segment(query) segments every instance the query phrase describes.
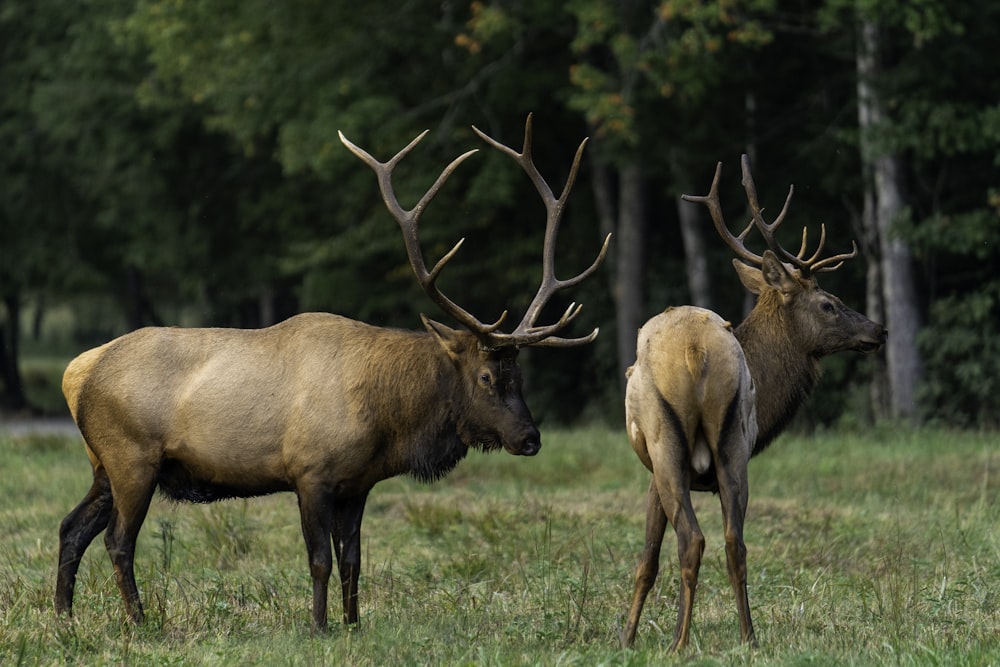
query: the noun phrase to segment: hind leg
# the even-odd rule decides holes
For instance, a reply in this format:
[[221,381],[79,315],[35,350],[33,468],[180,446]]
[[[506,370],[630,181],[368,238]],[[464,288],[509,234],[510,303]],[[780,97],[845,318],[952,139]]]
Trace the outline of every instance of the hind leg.
[[[643,428],[629,417],[630,433],[634,449],[653,474],[647,497],[646,542],[637,572],[632,604],[622,642],[628,647],[633,642],[644,601],[656,577],[661,546],[667,522],[672,525],[677,537],[678,556],[681,568],[681,588],[679,593],[677,623],[670,652],[680,650],[688,643],[695,592],[705,540],[698,524],[690,498],[690,457],[686,444],[690,440],[680,418],[666,405],[663,414],[658,414],[650,427]],[[655,434],[655,438],[648,438],[649,433]]]
[[63,520],[60,525],[60,541],[55,600],[55,609],[57,613],[71,614],[77,572],[84,553],[95,537],[108,526],[113,507],[113,502],[110,484],[106,472],[101,466],[94,469],[94,481],[86,496]]
[[636,573],[633,597],[628,616],[622,644],[627,648],[633,645],[640,617],[646,598],[656,579],[658,572],[661,546],[667,523],[667,518],[661,505],[655,479],[652,478],[647,496],[647,510],[644,548]]
[[105,539],[105,544],[112,563],[116,581],[126,607],[126,611],[130,619],[137,624],[145,619],[134,574],[134,556],[137,537],[149,507],[156,484],[153,470],[149,468],[147,474],[140,474],[141,467],[132,468],[131,474],[116,483],[112,480],[112,490],[114,499]]
[[747,589],[747,576],[746,549],[743,537],[745,516],[748,502],[747,458],[736,457],[732,460],[724,462],[718,456],[716,463],[723,516],[723,526],[725,535],[728,573],[736,601],[742,641],[756,646],[755,634],[752,622]]
[[690,443],[693,439],[694,428],[685,425],[680,417],[667,405],[665,411],[667,422],[656,445],[648,448],[653,471],[655,487],[663,513],[673,528],[677,539],[677,550],[681,578],[677,609],[677,621],[670,651],[675,652],[685,647],[689,640],[694,601],[705,540],[696,517],[690,496],[691,480]]
[[[672,501],[673,512],[669,514],[671,523],[674,527],[677,538],[677,545],[681,574],[681,586],[679,594],[677,622],[673,642],[669,651],[674,652],[686,647],[689,640],[694,601],[701,561],[705,546],[705,539],[701,531],[693,509],[688,489],[684,487],[672,490],[677,496]],[[661,501],[666,508],[669,503]]]

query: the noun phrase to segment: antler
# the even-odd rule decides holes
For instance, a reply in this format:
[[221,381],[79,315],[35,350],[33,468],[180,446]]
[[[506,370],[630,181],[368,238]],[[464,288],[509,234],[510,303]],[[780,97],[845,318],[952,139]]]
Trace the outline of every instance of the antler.
[[576,285],[594,272],[604,260],[610,239],[609,235],[592,265],[574,278],[559,281],[554,275],[554,257],[556,236],[565,204],[578,172],[586,139],[579,146],[566,184],[560,197],[556,199],[534,164],[531,155],[531,117],[529,113],[525,129],[524,147],[520,153],[492,139],[473,126],[474,131],[489,144],[514,158],[531,178],[546,205],[547,219],[543,256],[543,275],[542,282],[524,317],[512,333],[508,334],[497,331],[507,315],[507,310],[492,324],[483,323],[443,294],[436,286],[436,280],[444,266],[457,252],[463,243],[463,238],[428,271],[418,241],[418,221],[425,208],[457,166],[478,150],[471,150],[459,156],[446,167],[431,187],[411,210],[403,209],[395,196],[391,179],[394,168],[428,132],[423,132],[386,163],[381,162],[348,140],[342,132],[338,132],[341,142],[376,173],[385,205],[402,229],[408,258],[420,285],[436,304],[492,347],[537,345],[560,346],[577,345],[593,341],[599,333],[596,328],[588,336],[570,339],[555,337],[556,333],[570,323],[580,311],[581,305],[571,304],[556,323],[537,327],[535,321],[555,291]]
[[563,280],[557,278],[555,274],[555,248],[559,227],[568,197],[576,179],[587,139],[582,140],[577,150],[566,182],[560,196],[556,198],[551,189],[534,164],[532,154],[532,114],[526,119],[523,146],[520,153],[490,137],[473,125],[474,132],[488,144],[514,159],[529,177],[544,203],[547,215],[543,251],[543,264],[542,281],[522,320],[511,334],[495,333],[491,336],[495,345],[518,345],[571,346],[592,342],[597,336],[600,329],[596,328],[587,336],[568,339],[554,336],[574,319],[582,308],[581,304],[571,303],[556,323],[537,327],[536,322],[542,310],[556,292],[576,285],[594,273],[604,260],[609,246],[611,235],[607,236],[596,259],[589,267],[575,277]]
[[429,132],[425,130],[387,162],[380,162],[367,152],[349,141],[342,132],[338,132],[341,142],[353,153],[369,166],[376,174],[385,205],[402,230],[408,259],[420,285],[433,301],[460,323],[479,335],[491,335],[505,319],[506,311],[492,324],[485,324],[443,294],[436,286],[436,280],[444,266],[457,252],[465,239],[460,240],[428,272],[418,240],[418,223],[421,215],[428,204],[458,165],[478,150],[471,150],[454,159],[443,171],[431,187],[411,210],[406,210],[400,205],[395,195],[391,179],[394,168],[422,139]]
[[780,259],[798,268],[803,276],[807,277],[811,274],[836,270],[844,261],[857,256],[857,245],[852,239],[852,251],[823,259],[818,259],[826,241],[825,224],[821,225],[821,233],[818,247],[809,258],[805,258],[808,230],[803,226],[801,246],[797,254],[792,254],[780,246],[774,236],[775,231],[785,219],[794,190],[794,185],[790,185],[783,207],[775,220],[770,224],[764,220],[750,168],[748,155],[744,154],[741,159],[742,182],[751,211],[752,218],[745,229],[737,236],[733,236],[724,220],[718,194],[718,184],[721,175],[722,163],[718,163],[709,193],[705,196],[681,195],[684,200],[704,204],[708,208],[716,230],[727,244],[740,258],[758,266],[762,266],[763,258],[746,248],[744,240],[754,226],[759,230],[767,245]]

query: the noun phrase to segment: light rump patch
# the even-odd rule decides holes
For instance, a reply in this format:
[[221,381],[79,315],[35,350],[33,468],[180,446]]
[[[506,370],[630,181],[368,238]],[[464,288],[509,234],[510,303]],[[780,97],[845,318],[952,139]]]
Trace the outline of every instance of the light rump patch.
[[[722,163],[718,164],[708,196],[682,198],[706,205],[718,233],[738,258],[732,261],[744,286],[759,298],[747,319],[733,331],[729,323],[711,311],[689,306],[670,308],[646,322],[638,334],[636,362],[628,376],[625,408],[632,448],[652,474],[647,500],[645,545],[636,574],[634,591],[623,636],[625,646],[633,644],[642,609],[659,570],[659,554],[668,521],[676,532],[681,575],[677,621],[670,651],[681,650],[689,641],[693,604],[705,542],[691,502],[691,491],[711,491],[719,493],[726,543],[727,568],[736,603],[742,641],[756,643],[747,593],[747,568],[743,529],[748,499],[747,463],[778,435],[815,385],[819,374],[818,357],[844,350],[870,352],[881,347],[887,337],[884,327],[851,310],[816,285],[814,274],[833,270],[857,254],[856,244],[850,253],[820,258],[827,234],[823,226],[818,249],[807,258],[805,228],[799,253],[791,255],[775,241],[774,232],[787,215],[792,189],[774,223],[764,221],[747,157],[743,156],[743,182],[753,219],[737,237],[730,232],[724,220],[718,194]],[[762,256],[747,250],[743,240],[755,228],[769,246]]]

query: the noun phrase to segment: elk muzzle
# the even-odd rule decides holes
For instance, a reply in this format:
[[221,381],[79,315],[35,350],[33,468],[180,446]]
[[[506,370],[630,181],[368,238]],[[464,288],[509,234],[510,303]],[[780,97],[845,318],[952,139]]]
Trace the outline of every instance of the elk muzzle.
[[526,456],[533,456],[537,454],[541,447],[540,434],[537,428],[531,423],[522,434],[503,443],[504,450],[513,455]]
[[886,342],[888,333],[886,328],[880,324],[872,322],[868,330],[861,333],[853,349],[855,351],[867,354],[875,352],[882,348]]

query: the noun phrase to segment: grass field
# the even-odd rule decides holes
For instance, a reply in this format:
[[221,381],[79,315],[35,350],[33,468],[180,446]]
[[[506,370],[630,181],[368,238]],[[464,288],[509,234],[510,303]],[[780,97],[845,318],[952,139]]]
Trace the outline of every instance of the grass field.
[[[79,439],[34,436],[0,442],[0,664],[327,665],[636,665],[678,663],[694,665],[1000,665],[1000,437],[994,434],[893,430],[783,438],[751,464],[751,496],[747,527],[750,598],[760,647],[741,647],[733,597],[728,585],[717,497],[699,493],[695,503],[708,541],[695,608],[692,645],[679,657],[666,655],[675,618],[677,574],[673,533],[666,535],[660,578],[647,603],[634,650],[621,650],[619,640],[643,536],[643,503],[648,477],[621,432],[596,429],[543,430],[544,448],[534,459],[472,453],[448,479],[430,486],[399,478],[378,485],[370,496],[364,529],[360,628],[334,627],[327,637],[310,637],[310,585],[293,494],[204,506],[175,505],[156,499],[140,536],[137,573],[149,620],[142,628],[128,625],[100,536],[85,557],[77,584],[74,619],[57,619],[52,611],[58,523],[90,487],[89,468]],[[331,619],[340,618],[339,595],[332,593]]]

